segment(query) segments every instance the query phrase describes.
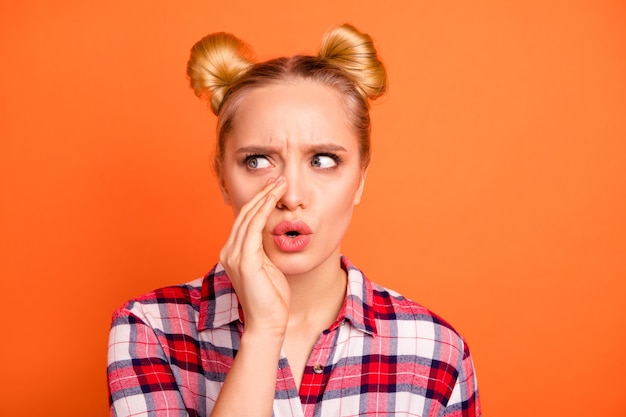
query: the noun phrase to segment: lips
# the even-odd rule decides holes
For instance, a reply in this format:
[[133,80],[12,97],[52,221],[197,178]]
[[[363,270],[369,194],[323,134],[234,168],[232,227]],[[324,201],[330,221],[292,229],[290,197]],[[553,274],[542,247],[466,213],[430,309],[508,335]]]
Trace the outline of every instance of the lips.
[[308,225],[301,221],[284,221],[279,224],[273,229],[272,234],[274,241],[279,249],[284,252],[296,252],[304,250],[310,242],[312,237],[312,232]]

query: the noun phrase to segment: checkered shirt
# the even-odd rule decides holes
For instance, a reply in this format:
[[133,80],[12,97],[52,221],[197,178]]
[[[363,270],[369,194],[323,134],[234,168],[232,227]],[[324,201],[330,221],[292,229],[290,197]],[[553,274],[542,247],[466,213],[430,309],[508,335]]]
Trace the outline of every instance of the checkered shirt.
[[[423,307],[366,279],[346,258],[342,257],[342,266],[348,273],[347,295],[337,320],[322,333],[308,360],[298,392],[286,357],[282,354],[278,363],[273,415],[277,417],[350,416],[480,416],[481,412],[474,370],[468,346],[450,325]],[[205,277],[180,286],[163,288],[131,301],[114,313],[108,348],[108,377],[110,412],[112,416],[209,416],[238,349],[243,329],[241,310],[232,284],[219,263]]]

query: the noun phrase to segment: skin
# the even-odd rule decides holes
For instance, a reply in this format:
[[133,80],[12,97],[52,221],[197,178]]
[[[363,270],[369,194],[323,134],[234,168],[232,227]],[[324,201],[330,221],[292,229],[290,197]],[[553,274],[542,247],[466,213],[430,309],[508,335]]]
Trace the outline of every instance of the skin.
[[[225,202],[233,207],[235,219],[230,235],[220,254],[220,259],[232,282],[244,311],[245,325],[240,349],[218,398],[212,415],[271,415],[277,364],[282,349],[289,360],[295,383],[299,387],[308,357],[321,332],[333,323],[343,303],[346,287],[346,275],[340,266],[340,244],[350,222],[354,206],[360,202],[365,179],[358,148],[358,140],[347,119],[341,96],[330,87],[312,81],[295,80],[257,88],[247,93],[234,118],[234,127],[226,141],[220,183]],[[298,252],[285,252],[273,241],[272,232],[281,221],[304,221],[313,230],[309,246]]]

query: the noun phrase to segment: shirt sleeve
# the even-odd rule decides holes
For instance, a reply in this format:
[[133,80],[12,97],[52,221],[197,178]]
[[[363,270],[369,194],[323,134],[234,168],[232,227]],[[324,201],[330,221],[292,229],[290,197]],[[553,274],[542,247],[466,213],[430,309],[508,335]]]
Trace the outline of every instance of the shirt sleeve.
[[154,329],[138,316],[127,309],[121,309],[114,313],[109,337],[107,377],[108,381],[110,412],[111,416],[149,416],[189,417],[170,365],[155,333]]
[[477,381],[473,363],[468,345],[464,341],[463,359],[459,373],[449,401],[443,415],[451,417],[482,417],[482,412],[478,392]]

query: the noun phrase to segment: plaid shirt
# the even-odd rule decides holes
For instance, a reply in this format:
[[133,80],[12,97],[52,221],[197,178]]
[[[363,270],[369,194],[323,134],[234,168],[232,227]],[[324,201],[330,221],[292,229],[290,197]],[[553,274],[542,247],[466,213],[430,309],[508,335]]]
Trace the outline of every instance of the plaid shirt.
[[[297,416],[481,416],[481,411],[473,365],[467,344],[446,322],[419,305],[368,280],[344,257],[341,262],[348,273],[347,297],[337,319],[320,337],[309,357],[298,392],[286,358],[282,353],[278,365],[273,413],[275,417]],[[184,285],[161,289],[131,301],[114,313],[108,349],[108,373],[110,413],[117,416],[209,416],[238,348],[243,329],[240,307],[230,281],[219,263],[207,276]]]

